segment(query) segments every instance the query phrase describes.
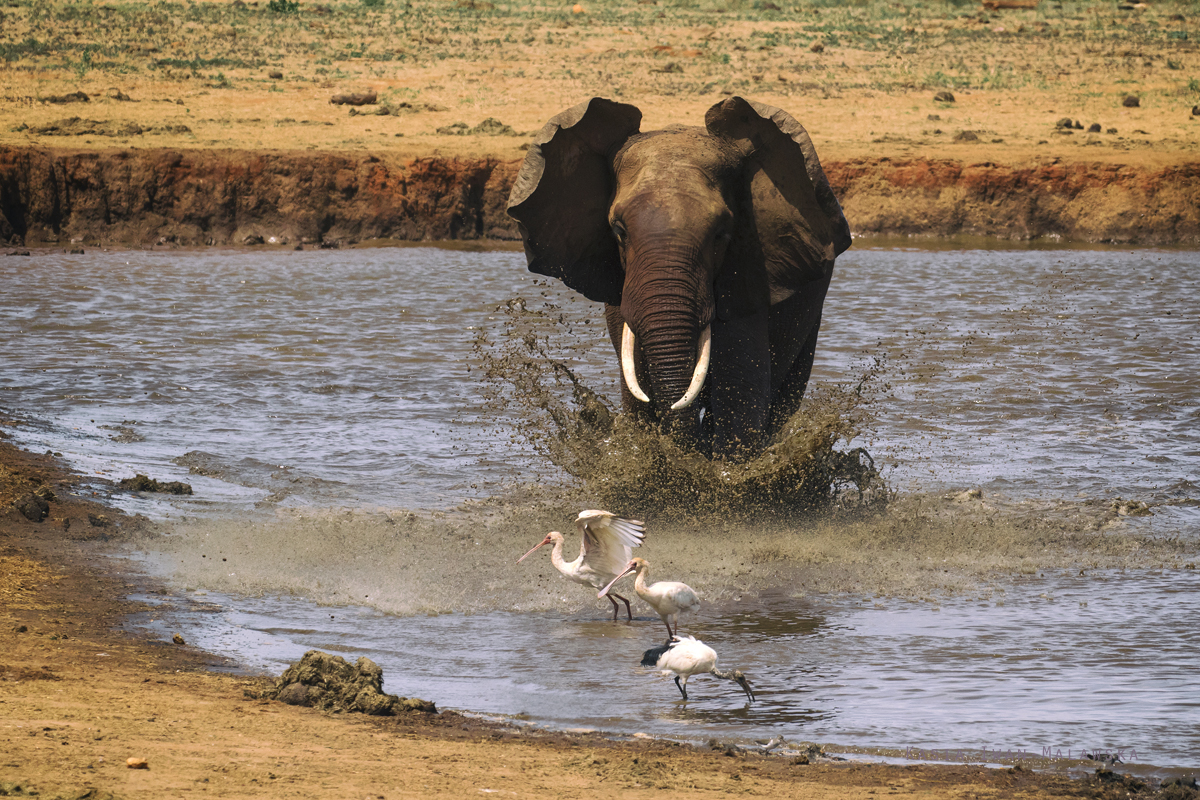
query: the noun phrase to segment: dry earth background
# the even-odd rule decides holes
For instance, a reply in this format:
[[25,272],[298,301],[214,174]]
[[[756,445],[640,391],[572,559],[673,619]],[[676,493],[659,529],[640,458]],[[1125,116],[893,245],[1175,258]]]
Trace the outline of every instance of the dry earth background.
[[[0,236],[14,253],[24,246],[161,246],[258,243],[301,246],[385,239],[513,239],[503,203],[525,146],[548,117],[594,94],[634,103],[645,113],[643,129],[700,122],[707,107],[734,93],[781,107],[808,126],[856,234],[983,235],[1092,241],[1200,245],[1200,64],[1197,2],[1043,2],[1030,9],[989,9],[967,2],[611,2],[541,5],[474,0],[306,2],[57,2],[10,0],[0,6]],[[133,522],[94,504],[55,460],[0,445],[0,796],[85,797],[476,796],[485,791],[541,797],[651,797],[670,790],[696,797],[732,794],[839,799],[889,793],[940,799],[1065,796],[1122,798],[1154,789],[1119,777],[1074,781],[1034,773],[968,768],[811,764],[572,734],[534,736],[452,715],[354,720],[245,697],[247,680],[209,672],[204,654],[122,633],[131,579],[80,560],[78,538],[114,534]],[[57,493],[47,522],[32,524],[11,508],[11,497],[41,485]],[[331,105],[342,93],[375,93],[373,105]],[[150,770],[126,769],[129,756],[148,758]],[[1196,793],[1177,786],[1159,795],[1184,800]]]
[[[124,3],[9,0],[0,13],[0,236],[17,243],[225,244],[350,242],[374,239],[512,239],[517,232],[502,207],[524,147],[550,116],[595,94],[634,103],[644,111],[643,129],[701,123],[707,107],[734,93],[781,107],[808,127],[856,234],[961,234],[1163,244],[1200,244],[1200,61],[1196,2],[1043,2],[1027,9],[989,9],[965,2],[646,0],[549,5],[483,0],[355,0],[321,3],[287,0]],[[335,105],[332,96],[373,92],[372,105]],[[953,103],[934,100],[941,90],[953,93]]]

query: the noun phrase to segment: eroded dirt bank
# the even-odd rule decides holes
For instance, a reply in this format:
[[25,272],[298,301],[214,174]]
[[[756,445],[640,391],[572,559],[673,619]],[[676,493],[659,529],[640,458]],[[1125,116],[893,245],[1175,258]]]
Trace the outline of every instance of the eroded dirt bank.
[[373,155],[303,154],[220,150],[125,149],[95,152],[0,147],[0,239],[30,244],[57,243],[146,245],[166,242],[189,245],[350,243],[372,239],[426,240],[515,238],[515,226],[503,211],[519,163],[489,159],[424,159],[389,161]]
[[[506,199],[521,162],[505,158],[391,158],[377,155],[226,150],[123,149],[93,151],[0,146],[0,239],[13,244],[214,245],[270,244],[287,245],[349,244],[373,239],[424,240],[517,239],[516,225],[505,213]],[[1106,242],[1148,245],[1200,245],[1200,160],[1168,165],[1058,160],[1013,164],[981,160],[877,157],[824,163],[855,234],[948,236],[967,234],[1022,240],[1048,239],[1084,243]]]

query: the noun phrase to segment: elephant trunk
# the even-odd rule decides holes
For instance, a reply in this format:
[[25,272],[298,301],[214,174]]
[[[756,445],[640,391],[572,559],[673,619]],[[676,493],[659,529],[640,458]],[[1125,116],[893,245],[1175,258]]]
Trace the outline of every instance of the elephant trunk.
[[[626,322],[621,344],[623,377],[631,393],[641,401],[654,403],[656,414],[661,418],[679,415],[693,405],[700,393],[708,374],[711,332],[708,322],[712,315],[696,307],[696,289],[687,285],[691,281],[680,281],[686,291],[674,293],[666,291],[662,280],[656,282],[657,292],[640,303],[638,296],[627,297],[621,306]],[[646,384],[639,384],[634,365],[639,350],[643,359]]]
[[[698,396],[706,380],[710,363],[711,349],[711,323],[701,332],[697,356],[690,383],[684,394],[670,406],[670,411],[679,411],[690,407]],[[650,402],[650,399],[641,388],[637,380],[635,364],[636,339],[627,322],[623,328],[621,354],[622,372],[629,390],[634,397],[643,402]]]

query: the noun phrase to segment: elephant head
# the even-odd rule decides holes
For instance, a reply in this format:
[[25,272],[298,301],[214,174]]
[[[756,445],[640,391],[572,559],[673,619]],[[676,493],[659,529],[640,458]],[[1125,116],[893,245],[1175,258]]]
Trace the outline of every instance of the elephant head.
[[640,133],[641,112],[635,107],[596,97],[551,118],[530,148],[512,190],[508,210],[518,223],[531,271],[559,279],[588,298],[605,304],[609,334],[621,359],[623,406],[642,420],[661,422],[680,441],[722,458],[755,453],[798,406],[811,368],[821,308],[836,256],[850,245],[850,231],[805,130],[784,111],[735,97],[710,107],[703,128],[676,127]]

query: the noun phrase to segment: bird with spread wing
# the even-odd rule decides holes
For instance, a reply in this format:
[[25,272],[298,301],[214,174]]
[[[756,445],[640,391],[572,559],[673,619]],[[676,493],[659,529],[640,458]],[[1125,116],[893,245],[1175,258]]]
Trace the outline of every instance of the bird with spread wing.
[[[603,510],[584,510],[574,521],[582,536],[580,556],[572,562],[566,562],[563,557],[564,535],[558,531],[552,531],[537,545],[519,559],[518,564],[543,545],[552,544],[551,562],[560,573],[574,582],[600,590],[612,581],[619,573],[623,572],[631,559],[633,547],[640,546],[644,537],[644,523],[638,520],[624,518]],[[628,619],[633,620],[629,600],[611,591],[606,594],[613,607],[613,620],[617,619],[619,610],[618,599],[625,604]]]

